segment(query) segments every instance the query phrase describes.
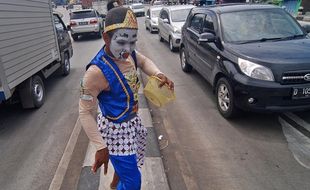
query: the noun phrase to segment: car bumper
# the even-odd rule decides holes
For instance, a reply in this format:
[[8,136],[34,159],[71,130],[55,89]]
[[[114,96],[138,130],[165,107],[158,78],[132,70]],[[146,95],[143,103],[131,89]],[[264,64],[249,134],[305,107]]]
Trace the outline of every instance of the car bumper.
[[181,41],[181,34],[177,33],[172,33],[171,36],[174,48],[175,47],[180,47]]
[[[310,97],[306,98],[294,99],[292,96],[294,87],[310,87],[310,83],[306,84],[284,85],[279,84],[281,83],[273,82],[263,81],[252,79],[240,74],[235,74],[233,81],[233,85],[235,101],[235,105],[240,108],[244,110],[252,111],[265,112],[272,112],[295,111],[299,111],[306,110],[310,109]],[[250,98],[254,99],[254,103],[249,103]]]
[[150,25],[151,29],[150,27],[151,31],[158,31],[158,24],[152,24]]
[[71,27],[71,33],[74,34],[90,33],[95,32],[99,32],[100,30],[100,29],[99,25],[95,24],[97,25],[80,26],[76,27]]

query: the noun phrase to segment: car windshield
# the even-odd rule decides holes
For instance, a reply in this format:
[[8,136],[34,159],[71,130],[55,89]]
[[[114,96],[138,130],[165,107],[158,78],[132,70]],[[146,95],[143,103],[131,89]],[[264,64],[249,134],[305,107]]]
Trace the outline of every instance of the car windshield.
[[134,5],[133,4],[132,9],[143,9],[145,7],[142,5]]
[[220,16],[222,27],[224,41],[232,43],[249,43],[257,41],[278,40],[287,39],[304,36],[303,31],[288,13],[281,9],[265,9],[263,10],[255,10],[235,12],[225,13],[221,14]]
[[159,17],[160,10],[155,10],[151,12],[151,17],[154,18]]
[[173,10],[171,14],[172,23],[173,22],[184,22],[186,19],[189,13],[190,9],[182,9],[180,10]]
[[89,18],[96,17],[96,15],[94,11],[80,11],[78,12],[72,12],[71,17],[71,19],[76,19]]

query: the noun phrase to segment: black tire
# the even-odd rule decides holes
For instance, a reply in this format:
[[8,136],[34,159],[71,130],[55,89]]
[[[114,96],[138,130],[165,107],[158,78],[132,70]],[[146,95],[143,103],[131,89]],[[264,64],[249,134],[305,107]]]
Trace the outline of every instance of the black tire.
[[33,76],[22,83],[19,89],[19,93],[21,101],[23,108],[38,108],[42,106],[45,100],[45,89],[43,81],[39,75],[35,75]]
[[164,39],[161,37],[159,29],[158,31],[159,41],[162,42],[164,42]]
[[182,70],[187,73],[190,73],[192,70],[193,69],[191,65],[188,63],[185,51],[185,47],[183,47],[185,46],[181,47],[180,52],[180,61]]
[[235,101],[231,83],[224,77],[222,77],[217,81],[216,90],[216,95],[217,105],[218,109],[222,116],[226,118],[226,119],[230,119],[236,116],[239,111],[237,107],[236,108],[234,100]]
[[78,40],[78,35],[74,34],[72,34],[71,36],[75,42],[76,41]]
[[61,68],[61,73],[64,77],[65,76],[69,75],[71,68],[70,58],[69,57],[67,53],[66,54],[65,52],[64,57],[62,60],[60,70]]
[[170,36],[169,39],[169,48],[171,52],[175,52],[177,48],[173,46],[173,43]]

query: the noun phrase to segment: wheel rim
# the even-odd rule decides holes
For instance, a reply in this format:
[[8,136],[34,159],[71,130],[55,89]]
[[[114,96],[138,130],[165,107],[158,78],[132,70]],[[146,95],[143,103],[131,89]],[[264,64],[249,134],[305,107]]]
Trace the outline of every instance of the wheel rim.
[[220,84],[218,91],[218,102],[220,107],[222,111],[227,112],[230,107],[230,96],[227,86],[224,84]]
[[186,66],[186,60],[185,53],[182,47],[181,56],[181,64],[182,68],[185,68]]
[[43,89],[42,85],[38,84],[40,83],[35,83],[37,84],[34,84],[34,95],[36,99],[36,100],[40,101],[38,102],[42,101],[43,97]]
[[67,72],[70,70],[70,63],[68,59],[65,59],[65,63],[63,64],[65,64],[65,68]]

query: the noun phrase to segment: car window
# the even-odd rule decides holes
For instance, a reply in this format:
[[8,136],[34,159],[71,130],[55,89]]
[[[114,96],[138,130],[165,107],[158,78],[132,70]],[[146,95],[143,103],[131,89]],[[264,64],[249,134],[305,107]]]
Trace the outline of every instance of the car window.
[[59,31],[64,31],[65,29],[64,25],[63,24],[59,18],[57,17],[59,16],[53,15],[55,26],[56,30]]
[[190,11],[190,9],[182,9],[180,10],[174,10],[171,12],[171,16],[172,22],[185,22],[186,19]]
[[160,18],[163,19],[168,19],[168,13],[164,10],[162,10],[160,14]]
[[152,18],[159,17],[160,10],[152,10],[151,15]]
[[194,30],[199,33],[201,33],[202,28],[204,20],[204,16],[205,18],[204,14],[195,14],[192,18],[191,22],[190,23],[190,28]]
[[304,35],[302,30],[290,15],[281,9],[262,9],[260,10],[255,10],[235,12],[225,13],[221,14],[220,17],[224,40],[228,42],[240,42],[253,41],[262,39],[283,38],[296,35]]
[[95,11],[81,11],[77,12],[72,12],[71,17],[71,19],[76,19],[89,18],[96,17]]
[[203,32],[208,32],[215,33],[214,29],[214,25],[212,17],[210,15],[206,15],[203,26]]

